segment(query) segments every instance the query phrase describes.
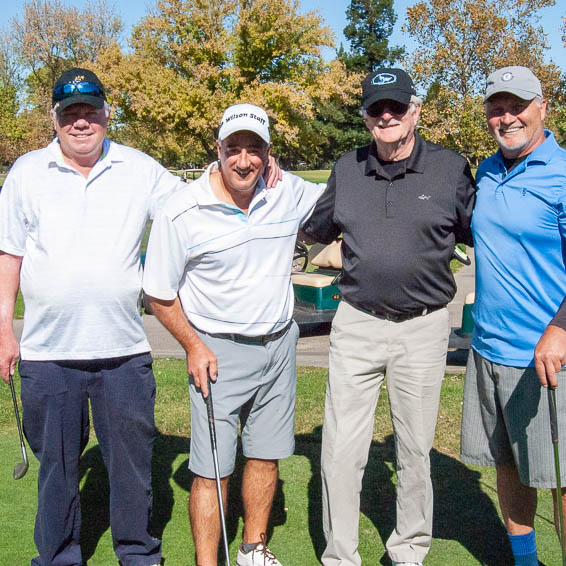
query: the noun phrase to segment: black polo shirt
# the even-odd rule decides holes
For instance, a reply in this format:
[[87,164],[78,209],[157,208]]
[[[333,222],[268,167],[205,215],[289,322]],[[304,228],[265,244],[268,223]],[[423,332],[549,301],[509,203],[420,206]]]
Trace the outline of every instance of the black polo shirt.
[[317,241],[329,243],[342,233],[343,277],[339,285],[344,297],[351,304],[385,315],[401,315],[427,307],[445,305],[454,297],[455,283],[449,266],[454,246],[458,241],[472,245],[470,225],[475,196],[475,183],[467,161],[455,152],[424,140],[416,133],[415,145],[411,154],[392,178],[378,160],[375,143],[348,153],[337,161],[329,179],[327,189],[319,200],[311,217],[302,230]]

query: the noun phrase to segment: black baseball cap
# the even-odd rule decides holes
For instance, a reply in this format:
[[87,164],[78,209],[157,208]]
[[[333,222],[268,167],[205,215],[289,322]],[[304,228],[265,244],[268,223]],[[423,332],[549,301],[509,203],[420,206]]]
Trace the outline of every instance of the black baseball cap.
[[98,109],[103,108],[106,97],[105,91],[101,82],[94,72],[81,68],[75,67],[64,72],[55,83],[52,95],[52,102],[55,111],[59,113],[65,108],[73,104],[82,103],[91,105]]
[[412,95],[416,95],[415,87],[412,80],[406,72],[400,69],[382,67],[368,74],[364,80],[362,86],[362,107],[367,110],[371,105],[380,100],[386,99],[398,101],[403,104],[409,104]]

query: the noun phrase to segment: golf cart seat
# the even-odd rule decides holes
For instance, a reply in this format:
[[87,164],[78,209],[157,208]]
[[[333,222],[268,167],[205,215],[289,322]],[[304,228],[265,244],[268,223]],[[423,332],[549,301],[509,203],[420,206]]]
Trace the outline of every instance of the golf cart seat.
[[313,245],[309,254],[309,262],[318,269],[310,273],[298,272],[292,274],[292,280],[293,284],[305,285],[318,288],[330,285],[342,269],[341,244],[341,240],[337,240],[327,245]]
[[291,277],[295,296],[295,309],[294,318],[298,323],[315,322],[331,322],[341,297],[337,284],[337,279],[340,275],[342,267],[341,248],[341,239],[326,245],[314,244],[309,251],[308,256],[309,263],[318,269],[311,272],[294,272]]

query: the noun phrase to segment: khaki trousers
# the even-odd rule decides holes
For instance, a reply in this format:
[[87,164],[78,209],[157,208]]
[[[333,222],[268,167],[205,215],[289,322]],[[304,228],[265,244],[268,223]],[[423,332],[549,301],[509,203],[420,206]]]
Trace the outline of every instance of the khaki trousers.
[[357,550],[361,486],[373,433],[374,415],[381,386],[386,375],[395,440],[397,484],[396,527],[386,543],[386,550],[394,562],[421,562],[429,551],[432,535],[433,494],[431,482],[429,453],[432,447],[436,425],[441,385],[444,373],[449,331],[449,316],[446,308],[399,323],[377,318],[360,311],[342,301],[333,322],[330,341],[329,378],[326,395],[321,457],[323,504],[323,527],[327,545],[322,557],[323,566],[360,566],[361,558]]

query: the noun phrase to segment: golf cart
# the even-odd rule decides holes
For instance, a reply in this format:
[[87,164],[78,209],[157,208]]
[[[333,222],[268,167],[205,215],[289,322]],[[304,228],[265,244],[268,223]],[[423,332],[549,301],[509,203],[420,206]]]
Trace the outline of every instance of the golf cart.
[[[337,240],[329,245],[315,244],[309,249],[305,244],[297,240],[296,244],[291,276],[295,297],[294,318],[298,325],[327,323],[331,322],[341,298],[341,293],[338,287],[338,282],[342,274],[341,241]],[[309,264],[317,268],[309,273],[305,272]]]
[[[328,245],[315,244],[309,248],[300,241],[296,243],[291,275],[295,298],[294,319],[300,325],[330,323],[335,313],[341,298],[341,293],[338,286],[342,271],[341,240],[337,240]],[[458,347],[467,348],[471,331],[468,327],[474,323],[468,321],[467,325],[451,338],[451,347]],[[456,245],[452,257],[465,265],[470,265],[471,261],[467,254]],[[472,304],[465,304],[463,314],[465,320],[471,319],[471,310]],[[312,265],[315,269],[306,272],[308,265]]]

